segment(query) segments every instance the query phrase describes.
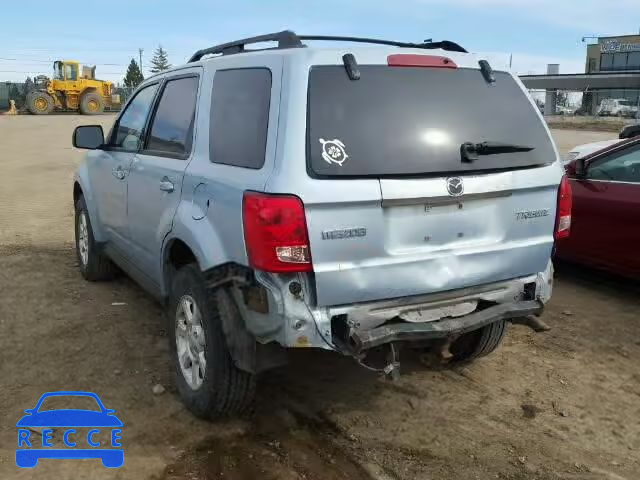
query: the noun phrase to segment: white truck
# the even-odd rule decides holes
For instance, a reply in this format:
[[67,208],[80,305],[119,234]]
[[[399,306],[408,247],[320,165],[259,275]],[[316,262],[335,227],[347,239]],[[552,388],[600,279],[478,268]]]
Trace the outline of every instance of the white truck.
[[603,99],[598,108],[597,113],[598,116],[613,116],[635,118],[638,113],[638,108],[637,104],[627,99],[621,98],[623,99]]

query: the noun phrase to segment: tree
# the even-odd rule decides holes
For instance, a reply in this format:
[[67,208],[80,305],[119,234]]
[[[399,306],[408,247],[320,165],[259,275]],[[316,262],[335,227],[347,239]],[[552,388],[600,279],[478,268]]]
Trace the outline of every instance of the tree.
[[132,58],[123,81],[125,86],[129,88],[135,88],[145,79],[136,61]]
[[151,66],[150,70],[152,73],[156,73],[170,69],[172,67],[168,60],[168,55],[166,51],[159,45],[150,61]]

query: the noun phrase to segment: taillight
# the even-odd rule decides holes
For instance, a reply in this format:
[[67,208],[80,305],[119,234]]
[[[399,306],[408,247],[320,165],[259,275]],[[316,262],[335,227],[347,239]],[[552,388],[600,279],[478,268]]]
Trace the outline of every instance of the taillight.
[[245,244],[250,265],[259,270],[270,272],[306,272],[312,270],[307,229],[303,203],[298,197],[290,195],[271,195],[254,192],[245,192],[243,198],[243,223]]
[[572,190],[567,176],[565,174],[562,178],[558,191],[557,212],[556,216],[555,231],[554,235],[556,240],[568,237],[570,234],[572,207]]

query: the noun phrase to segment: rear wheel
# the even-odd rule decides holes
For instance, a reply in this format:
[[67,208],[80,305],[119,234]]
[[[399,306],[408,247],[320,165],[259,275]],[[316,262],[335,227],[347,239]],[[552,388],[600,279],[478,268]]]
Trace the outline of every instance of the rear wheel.
[[124,455],[122,450],[107,450],[103,452],[101,460],[102,465],[107,468],[118,468],[122,466],[124,462]]
[[104,110],[104,102],[101,96],[95,93],[86,93],[82,98],[80,104],[80,110],[82,114],[90,115],[95,114],[101,114]]
[[170,346],[174,360],[178,390],[186,407],[197,416],[209,419],[236,414],[246,413],[252,404],[255,388],[255,376],[236,367],[228,349],[222,323],[222,315],[233,315],[232,322],[242,322],[237,309],[220,308],[220,302],[227,304],[229,299],[227,291],[217,290],[214,295],[205,288],[205,281],[197,264],[189,264],[179,269],[173,279],[168,310]]
[[506,333],[507,323],[505,320],[499,320],[477,330],[464,334],[453,342],[449,350],[453,356],[453,361],[463,362],[474,360],[492,353],[501,343]]
[[54,101],[52,97],[45,92],[39,91],[32,91],[27,95],[26,104],[29,111],[33,114],[38,115],[49,114],[54,108]]

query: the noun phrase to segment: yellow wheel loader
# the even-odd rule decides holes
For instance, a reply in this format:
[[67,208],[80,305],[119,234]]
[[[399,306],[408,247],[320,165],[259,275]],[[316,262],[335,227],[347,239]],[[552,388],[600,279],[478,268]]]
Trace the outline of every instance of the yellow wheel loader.
[[55,61],[53,79],[43,76],[36,77],[36,89],[27,94],[26,105],[30,112],[37,115],[48,114],[54,110],[65,111],[79,111],[83,114],[98,114],[103,112],[105,108],[120,103],[118,95],[112,95],[112,82],[104,81],[95,79],[95,66],[91,67],[83,66],[80,73],[80,64],[75,61]]

